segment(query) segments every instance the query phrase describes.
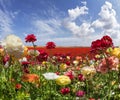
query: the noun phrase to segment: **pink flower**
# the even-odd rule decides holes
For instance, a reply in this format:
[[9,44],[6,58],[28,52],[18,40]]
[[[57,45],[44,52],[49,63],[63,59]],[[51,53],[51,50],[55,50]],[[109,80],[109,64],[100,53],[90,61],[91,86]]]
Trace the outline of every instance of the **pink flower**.
[[70,88],[63,88],[60,90],[61,94],[65,95],[69,93],[70,92]]
[[26,42],[35,42],[37,40],[35,35],[33,34],[29,34],[31,35],[27,35],[26,39],[25,37]]
[[54,49],[56,46],[54,42],[47,42],[46,47],[48,49]]
[[10,56],[9,55],[5,55],[3,59],[3,63],[4,65],[10,60]]
[[85,92],[81,90],[80,90],[76,92],[76,96],[79,97],[83,97],[85,94]]
[[81,74],[78,75],[78,80],[80,81],[84,81],[85,79],[85,77]]
[[66,71],[64,75],[68,76],[71,80],[74,79],[74,72],[72,71],[68,71],[67,73]]

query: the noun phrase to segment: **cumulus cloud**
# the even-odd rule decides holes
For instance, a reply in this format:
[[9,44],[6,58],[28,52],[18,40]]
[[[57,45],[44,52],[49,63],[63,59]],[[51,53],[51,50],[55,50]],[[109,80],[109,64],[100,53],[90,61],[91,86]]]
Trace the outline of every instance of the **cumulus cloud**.
[[69,14],[68,18],[67,18],[63,21],[63,25],[75,35],[78,36],[85,36],[89,34],[94,32],[94,30],[91,26],[91,24],[87,22],[83,22],[81,25],[77,25],[75,21],[76,19],[82,15],[84,15],[88,14],[88,10],[89,10],[86,6],[87,3],[85,2],[81,2],[85,5],[81,7],[78,7],[77,5],[77,7],[73,9],[69,9],[68,12],[68,16]]
[[[92,37],[94,41],[95,38],[93,38],[97,36],[97,37],[101,36],[100,37],[106,34],[110,35],[113,39],[114,42],[115,40],[115,44],[118,45],[120,41],[120,35],[119,37],[120,29],[120,25],[117,20],[116,17],[116,12],[113,8],[112,3],[111,3],[107,1],[106,0],[105,5],[104,3],[102,7],[101,5],[101,9],[99,13],[98,14],[99,18],[91,22],[87,22],[87,19],[84,23],[83,21],[80,25],[77,25],[76,20],[79,17],[81,17],[81,15],[85,15],[88,14],[88,10],[90,10],[86,7],[86,3],[85,2],[83,7],[77,7],[74,9],[70,9],[68,10],[68,14],[69,16],[64,20],[63,25],[70,31],[71,31],[72,34],[80,37],[85,36],[86,36],[87,39],[87,36],[92,36]],[[88,38],[88,41],[92,40],[91,39],[89,40]],[[96,35],[96,36],[94,36],[92,35]]]
[[80,7],[77,6],[75,9],[70,9],[68,10],[68,14],[72,21],[73,20],[74,20],[81,15],[89,14],[88,13],[88,8],[86,6]]

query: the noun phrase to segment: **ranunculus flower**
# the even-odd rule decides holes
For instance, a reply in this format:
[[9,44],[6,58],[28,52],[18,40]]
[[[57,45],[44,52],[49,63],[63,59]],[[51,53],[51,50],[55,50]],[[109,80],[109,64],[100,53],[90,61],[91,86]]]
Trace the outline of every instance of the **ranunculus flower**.
[[86,78],[90,78],[96,73],[96,69],[93,67],[88,66],[81,68],[81,75],[82,73],[85,77]]
[[21,58],[23,55],[24,50],[24,46],[21,39],[18,37],[12,34],[10,35],[8,35],[3,41],[3,48],[5,49],[8,54],[14,56],[16,58]]
[[44,73],[43,76],[48,80],[53,80],[58,78],[60,76],[55,73],[49,72],[48,73]]
[[65,95],[69,93],[70,92],[70,88],[63,88],[60,90],[61,94]]
[[22,85],[18,83],[18,84],[15,85],[15,89],[19,90],[20,88],[21,90]]
[[43,50],[38,51],[41,53],[37,56],[37,60],[40,62],[47,61],[48,57],[48,54]]
[[35,83],[39,83],[39,76],[36,74],[24,74],[22,77],[22,81],[25,82]]
[[85,79],[85,77],[81,74],[78,75],[78,80],[80,81],[84,81]]
[[71,80],[68,76],[62,75],[60,76],[56,79],[56,83],[59,85],[63,86],[67,85],[71,83]]
[[35,35],[34,34],[30,34],[26,36],[25,41],[28,42],[35,42],[37,40]]
[[119,58],[120,58],[120,48],[115,48],[111,50],[110,54]]
[[28,55],[31,56],[39,56],[40,52],[37,50],[28,50]]
[[68,71],[67,73],[66,71],[64,75],[68,76],[71,80],[74,79],[75,75],[74,77],[74,72],[72,71]]
[[46,47],[48,49],[54,49],[56,46],[54,42],[47,42]]
[[66,70],[67,66],[66,64],[62,63],[61,63],[59,67],[61,71],[62,69],[62,71]]
[[76,92],[76,96],[79,97],[83,97],[85,94],[85,92],[81,90],[80,90]]

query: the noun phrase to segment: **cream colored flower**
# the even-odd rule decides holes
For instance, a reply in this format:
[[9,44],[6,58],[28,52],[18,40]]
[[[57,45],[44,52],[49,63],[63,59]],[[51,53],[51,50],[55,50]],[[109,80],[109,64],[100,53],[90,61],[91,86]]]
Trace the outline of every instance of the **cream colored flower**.
[[24,48],[24,46],[21,39],[18,37],[12,34],[11,34],[7,36],[5,36],[7,37],[3,40],[2,45],[6,52],[10,55],[14,56],[15,58],[19,58],[23,56]]
[[90,78],[96,73],[96,69],[93,67],[87,66],[82,68],[81,69],[81,74],[83,74],[86,78]]
[[41,53],[37,50],[28,50],[28,55],[33,56],[37,56]]
[[68,76],[62,75],[60,76],[56,79],[56,83],[59,85],[63,86],[67,85],[71,83],[71,80]]

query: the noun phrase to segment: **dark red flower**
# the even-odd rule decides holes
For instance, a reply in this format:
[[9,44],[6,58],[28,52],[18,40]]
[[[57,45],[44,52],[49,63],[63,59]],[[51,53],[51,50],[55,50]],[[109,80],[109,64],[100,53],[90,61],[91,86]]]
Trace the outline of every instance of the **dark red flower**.
[[84,81],[85,79],[85,77],[81,74],[78,75],[78,80],[80,81]]
[[48,57],[48,54],[43,50],[38,51],[41,53],[37,56],[37,60],[40,62],[45,61],[47,61]]
[[103,36],[101,40],[101,46],[104,48],[113,47],[113,43],[111,38],[107,35],[105,36]]
[[27,35],[27,37],[25,39],[26,42],[35,42],[37,40],[35,35],[34,34],[31,34]]
[[10,56],[9,55],[5,55],[3,59],[3,63],[4,65],[10,60]]
[[76,92],[76,96],[79,97],[83,97],[85,94],[85,92],[81,90],[80,90]]
[[20,88],[21,90],[22,85],[18,83],[18,84],[15,85],[15,89],[19,90]]
[[91,47],[91,51],[95,53],[96,52],[98,51],[107,49],[109,47],[113,47],[113,43],[111,38],[107,35],[105,36],[102,37],[102,38],[92,42]]
[[46,47],[48,49],[54,49],[56,46],[54,42],[47,42]]
[[70,88],[63,88],[60,90],[61,94],[65,95],[69,93],[70,92]]

